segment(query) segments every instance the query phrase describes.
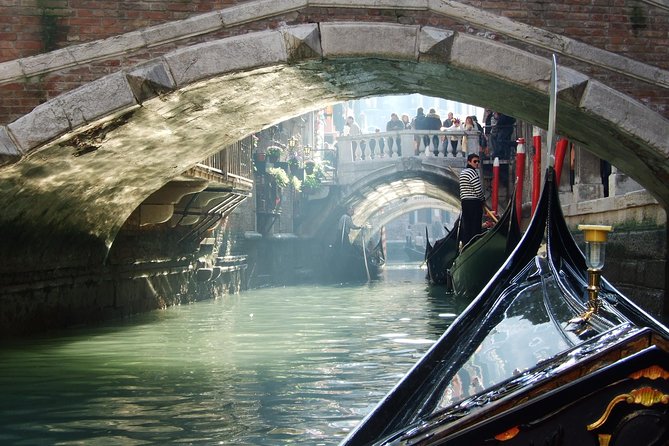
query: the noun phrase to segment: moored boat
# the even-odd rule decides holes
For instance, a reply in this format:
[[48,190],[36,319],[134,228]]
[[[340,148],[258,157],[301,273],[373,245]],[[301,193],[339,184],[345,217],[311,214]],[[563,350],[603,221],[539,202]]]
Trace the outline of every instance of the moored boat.
[[520,239],[520,233],[519,218],[516,213],[515,198],[515,192],[510,199],[509,204],[497,223],[490,229],[474,238],[462,248],[461,252],[455,257],[449,269],[449,274],[453,289],[457,295],[472,298],[476,296],[513,251]]
[[445,237],[438,239],[432,246],[426,233],[426,247],[424,256],[427,269],[426,277],[431,284],[438,285],[445,285],[448,289],[452,288],[450,277],[448,271],[452,264],[458,254],[457,231],[460,219],[458,218],[452,228]]
[[385,266],[386,258],[383,233],[383,228],[380,233],[378,242],[373,246],[364,246],[360,244],[356,244],[346,243],[332,248],[329,265],[329,275],[335,280],[339,282],[355,282],[372,280],[379,278]]

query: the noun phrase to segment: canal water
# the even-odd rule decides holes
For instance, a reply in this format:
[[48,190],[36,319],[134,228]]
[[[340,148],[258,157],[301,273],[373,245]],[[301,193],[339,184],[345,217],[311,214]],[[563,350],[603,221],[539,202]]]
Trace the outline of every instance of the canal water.
[[373,283],[352,285],[298,286],[253,290],[224,298],[175,307],[92,328],[82,328],[0,345],[0,445],[151,445],[176,444],[263,445],[337,445],[414,364],[466,305],[440,289],[426,286],[424,272],[415,265],[389,265],[382,280]]

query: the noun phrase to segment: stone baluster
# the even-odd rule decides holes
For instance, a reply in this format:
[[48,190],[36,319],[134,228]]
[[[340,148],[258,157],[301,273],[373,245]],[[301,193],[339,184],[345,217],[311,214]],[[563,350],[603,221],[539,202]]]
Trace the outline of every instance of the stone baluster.
[[354,153],[354,161],[361,161],[362,159],[363,154],[362,147],[362,140],[352,141]]
[[355,158],[352,141],[351,140],[341,139],[337,145],[338,149],[337,153],[338,163],[341,164],[346,163],[353,162]]
[[404,131],[406,132],[401,132],[400,136],[402,151],[402,157],[408,157],[416,155],[415,147],[414,134],[408,131]]
[[370,139],[368,143],[370,146],[372,159],[378,159],[382,157],[381,138],[375,135]]
[[388,150],[388,156],[391,158],[396,158],[398,155],[398,148],[396,143],[396,139],[395,137],[391,135],[386,138]]
[[426,135],[419,135],[419,155],[423,157],[428,157],[430,156],[429,149],[429,137],[427,137],[428,139],[427,140],[428,144],[426,146]]
[[437,155],[439,158],[443,158],[447,156],[447,150],[448,138],[442,135],[440,136],[439,137],[439,141],[437,151],[438,151]]

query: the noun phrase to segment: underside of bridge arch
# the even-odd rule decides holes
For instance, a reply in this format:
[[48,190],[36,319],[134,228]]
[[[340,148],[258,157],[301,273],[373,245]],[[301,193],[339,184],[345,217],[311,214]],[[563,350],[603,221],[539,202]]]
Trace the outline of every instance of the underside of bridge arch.
[[431,207],[457,213],[460,208],[458,180],[454,170],[425,161],[414,160],[413,162],[400,163],[379,169],[337,192],[326,212],[320,212],[319,216],[311,216],[309,226],[313,231],[304,231],[305,235],[313,236],[319,239],[327,239],[328,235],[335,234],[338,221],[342,214],[349,208],[353,210],[353,221],[358,225],[371,224],[371,233],[376,234],[383,225],[409,211]]
[[[497,42],[447,30],[402,25],[353,23],[322,23],[243,35],[178,49],[129,71],[112,75],[50,101],[0,130],[5,153],[15,153],[14,163],[0,169],[2,253],[9,269],[33,268],[36,261],[56,265],[66,259],[85,265],[102,263],[122,224],[147,197],[206,157],[249,134],[293,116],[343,100],[390,94],[419,93],[492,108],[545,128],[548,120],[548,90],[551,68],[549,60]],[[560,68],[557,132],[581,143],[637,180],[665,206],[669,201],[669,143],[666,137],[667,121],[638,102],[572,70]],[[373,212],[364,205],[363,215]]]

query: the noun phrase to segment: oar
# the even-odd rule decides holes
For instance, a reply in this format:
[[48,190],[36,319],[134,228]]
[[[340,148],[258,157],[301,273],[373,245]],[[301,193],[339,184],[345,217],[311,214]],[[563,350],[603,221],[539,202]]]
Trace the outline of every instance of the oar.
[[367,276],[368,282],[371,281],[371,278],[368,265],[366,252],[366,248],[365,233],[366,229],[364,228],[363,227],[361,236],[362,240],[362,245],[363,257],[365,265],[366,274]]

